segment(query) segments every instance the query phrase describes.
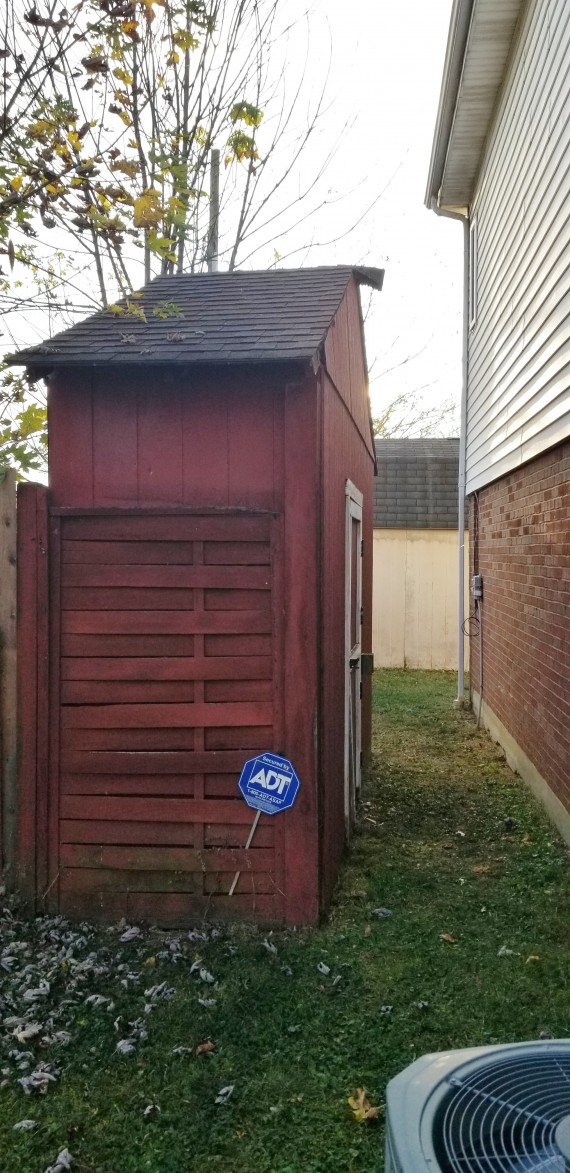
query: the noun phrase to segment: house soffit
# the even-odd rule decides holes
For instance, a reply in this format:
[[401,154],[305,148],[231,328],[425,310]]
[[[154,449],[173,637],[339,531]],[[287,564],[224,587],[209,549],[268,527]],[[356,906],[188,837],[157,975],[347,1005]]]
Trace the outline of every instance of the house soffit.
[[439,207],[449,210],[466,210],[471,203],[485,147],[505,77],[524,0],[456,0],[453,11],[430,172],[426,202],[430,205],[435,198]]

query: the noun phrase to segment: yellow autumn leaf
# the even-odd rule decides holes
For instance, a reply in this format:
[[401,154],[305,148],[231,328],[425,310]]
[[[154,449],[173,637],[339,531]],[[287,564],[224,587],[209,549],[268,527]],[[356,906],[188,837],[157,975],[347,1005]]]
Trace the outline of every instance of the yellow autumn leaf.
[[125,308],[115,303],[114,303],[107,306],[108,312],[112,313],[116,315],[121,315],[125,314]]
[[17,192],[19,191],[22,185],[23,181],[23,176],[20,175],[15,177],[10,180],[10,184],[14,191]]
[[133,82],[132,75],[127,71],[121,67],[119,67],[113,70],[113,74],[118,80],[126,85],[131,86]]
[[143,9],[146,20],[150,24],[155,18],[154,7],[155,3],[162,7],[165,7],[165,0],[139,0],[141,8]]
[[111,171],[119,172],[131,178],[135,178],[140,168],[138,162],[131,160],[119,159],[111,163]]
[[145,312],[142,306],[131,300],[127,300],[126,312],[128,316],[133,317],[146,323],[147,320]]
[[183,51],[188,51],[186,50],[197,48],[199,43],[197,39],[187,30],[180,29],[175,31],[173,35],[173,43]]
[[134,201],[134,223],[135,227],[140,228],[150,229],[158,227],[162,219],[163,211],[158,192],[151,188],[146,190]]
[[55,125],[51,120],[41,119],[30,124],[27,129],[28,136],[34,139],[42,139],[54,130]]
[[[138,21],[133,19],[128,19],[121,22],[121,29],[124,34],[134,40],[138,40],[138,35],[137,31],[138,27]],[[116,55],[120,60],[120,54]]]
[[174,65],[178,64],[180,60],[180,56],[178,52],[173,49],[168,55],[166,61],[167,65]]
[[347,1101],[353,1113],[356,1120],[360,1123],[367,1121],[379,1119],[380,1109],[371,1105],[364,1088],[360,1087],[355,1090],[352,1096],[349,1096]]

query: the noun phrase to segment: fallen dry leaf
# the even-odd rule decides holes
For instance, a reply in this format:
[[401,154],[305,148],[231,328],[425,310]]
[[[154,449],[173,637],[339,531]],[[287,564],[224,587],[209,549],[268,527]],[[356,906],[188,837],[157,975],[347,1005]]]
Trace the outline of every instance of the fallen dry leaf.
[[196,1055],[204,1054],[215,1050],[215,1044],[211,1040],[207,1040],[197,1046],[195,1051]]
[[228,1103],[233,1094],[235,1085],[231,1084],[224,1087],[220,1090],[214,1101],[215,1105],[224,1105]]
[[360,1087],[355,1090],[352,1096],[349,1096],[347,1101],[353,1113],[356,1120],[361,1123],[367,1121],[375,1120],[379,1118],[380,1109],[371,1105],[364,1088]]
[[364,930],[364,935],[367,937],[371,935],[371,926],[367,925]]
[[486,873],[490,870],[489,865],[477,865],[472,869],[474,873],[478,874],[482,874]]
[[439,935],[439,939],[444,942],[451,944],[455,944],[457,943],[453,935],[448,933],[443,933]]
[[156,958],[153,956],[149,956],[144,962],[144,967],[150,967],[154,966],[156,962]]
[[527,957],[525,964],[529,964],[531,962],[540,961],[541,959],[539,955],[531,955]]
[[522,837],[521,841],[521,845],[528,846],[530,843],[530,837],[528,833],[527,833]]

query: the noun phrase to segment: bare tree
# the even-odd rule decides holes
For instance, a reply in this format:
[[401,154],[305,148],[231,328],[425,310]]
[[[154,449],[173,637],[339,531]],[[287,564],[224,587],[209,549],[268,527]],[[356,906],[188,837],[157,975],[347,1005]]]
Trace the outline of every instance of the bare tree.
[[375,438],[407,437],[412,438],[453,436],[457,434],[457,404],[451,399],[437,405],[427,406],[421,397],[421,392],[409,391],[397,395],[382,409],[381,413],[373,418],[373,429]]
[[[213,146],[221,149],[223,165],[219,213],[221,266],[228,269],[249,263],[260,248],[274,247],[290,224],[312,219],[323,199],[319,185],[335,143],[321,156],[311,147],[325,104],[326,72],[316,96],[307,84],[308,61],[299,56],[299,45],[309,46],[306,18],[291,26],[279,0],[80,0],[66,8],[54,0],[22,0],[22,7],[0,0],[0,145],[0,261],[0,319],[8,345],[56,331],[100,307],[141,318],[145,310],[134,292],[156,274],[199,271],[206,264],[209,226],[209,160]],[[0,457],[22,465],[22,440],[32,469],[42,460],[41,427],[33,453],[28,428],[40,421],[41,400],[24,420],[30,404],[21,383],[9,375],[0,394]],[[293,193],[289,181],[306,153],[304,179]],[[174,306],[164,305],[164,315],[176,314]]]

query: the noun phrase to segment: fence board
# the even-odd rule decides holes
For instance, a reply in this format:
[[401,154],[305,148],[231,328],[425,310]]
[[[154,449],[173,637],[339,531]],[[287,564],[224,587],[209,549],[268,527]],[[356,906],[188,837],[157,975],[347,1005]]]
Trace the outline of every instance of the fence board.
[[[61,799],[61,819],[80,819],[117,822],[155,821],[159,823],[170,822],[191,823],[208,821],[214,814],[219,821],[229,824],[252,823],[252,811],[242,800],[198,800],[181,798],[129,797],[98,797],[64,795]],[[152,836],[148,842],[153,843]]]
[[[157,542],[182,541],[186,542],[199,540],[225,542],[235,540],[236,532],[236,515],[207,515],[173,514],[139,515],[67,516],[65,523],[66,539],[103,540],[107,542],[112,539],[134,542],[138,540]],[[269,516],[250,516],[238,515],[240,538],[250,541],[263,541],[269,538],[271,520]]]
[[270,725],[272,718],[272,704],[265,702],[222,704],[127,704],[83,706],[79,709],[68,707],[62,709],[61,720],[63,729],[72,728],[118,728],[122,729],[135,728],[147,729],[152,728],[201,727],[208,728],[213,727]]
[[270,656],[218,657],[138,657],[100,657],[63,657],[62,662],[62,681],[195,681],[235,681],[239,680],[266,681],[271,679],[272,665]]
[[62,581],[64,587],[150,588],[185,589],[210,587],[218,589],[233,588],[248,590],[268,589],[269,585],[269,573],[266,567],[257,565],[235,566],[172,565],[167,563],[160,545],[156,546],[158,553],[162,553],[162,562],[156,565],[103,564],[103,560],[95,564],[87,563],[65,563]]
[[[109,681],[104,679],[97,681],[63,681],[61,687],[61,700],[63,704],[126,703],[143,702],[192,702],[194,698],[194,683],[181,680],[156,682],[150,681]],[[222,699],[246,700],[251,698],[244,696],[236,696]],[[243,686],[253,683],[259,687],[257,682],[245,682]]]
[[256,611],[203,611],[195,613],[191,611],[106,611],[94,612],[69,610],[62,613],[62,630],[63,634],[125,634],[156,635],[202,633],[206,634],[217,633],[269,633],[271,629],[271,618],[269,612]]
[[105,869],[124,869],[130,871],[143,871],[159,872],[171,869],[178,872],[228,872],[233,871],[270,872],[274,862],[273,850],[260,848],[245,850],[236,849],[230,850],[213,848],[201,851],[166,846],[150,847],[128,845],[64,844],[61,853],[61,865],[70,868]]
[[[46,643],[47,625],[47,593],[45,589],[47,556],[46,525],[42,523],[42,515],[47,514],[47,490],[41,485],[19,484],[17,498],[18,520],[18,584],[17,607],[18,701],[18,796],[17,865],[19,888],[27,903],[34,905],[36,897],[36,873],[38,830],[38,762],[42,765],[41,775],[43,781],[48,749],[45,699],[48,694]],[[40,582],[45,596],[42,603],[38,596]],[[43,842],[44,847],[47,828],[42,826]],[[45,811],[43,794],[40,809]],[[38,566],[43,560],[41,573]],[[43,703],[38,705],[40,695]]]
[[60,847],[66,843],[76,844],[85,843],[118,845],[123,844],[156,846],[161,844],[177,846],[194,846],[195,830],[193,823],[171,822],[163,823],[139,821],[135,822],[114,822],[80,818],[78,819],[63,819],[60,823]]
[[16,571],[17,561],[16,485],[14,471],[7,471],[0,480],[0,726],[0,870],[5,868],[8,878],[13,871],[15,863],[14,850],[16,839],[17,778],[17,664],[16,641],[17,579]]
[[68,773],[107,774],[166,774],[179,773],[183,774],[202,773],[239,773],[243,765],[243,754],[239,752],[144,752],[89,752],[66,749],[62,753],[61,762],[62,770]]

